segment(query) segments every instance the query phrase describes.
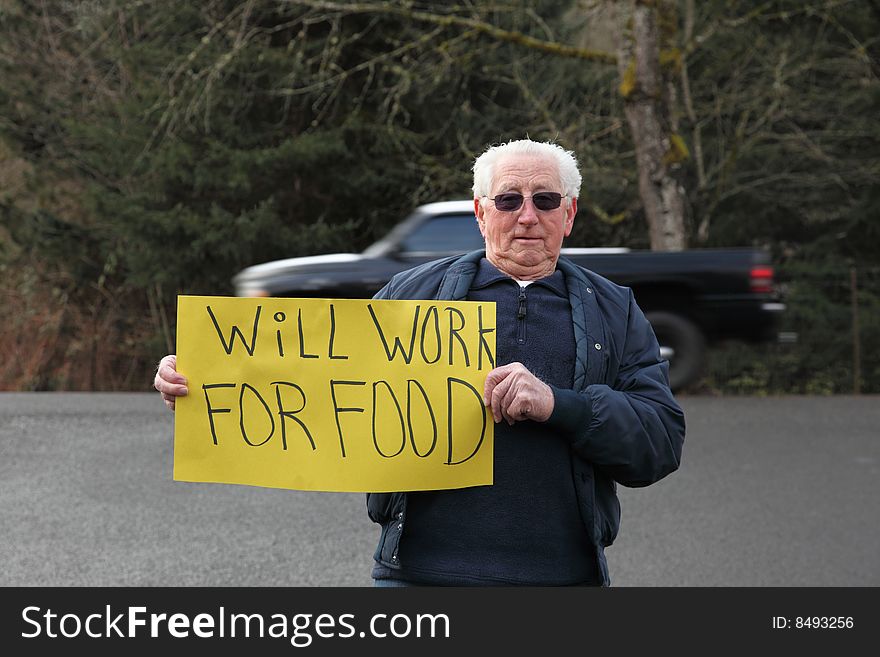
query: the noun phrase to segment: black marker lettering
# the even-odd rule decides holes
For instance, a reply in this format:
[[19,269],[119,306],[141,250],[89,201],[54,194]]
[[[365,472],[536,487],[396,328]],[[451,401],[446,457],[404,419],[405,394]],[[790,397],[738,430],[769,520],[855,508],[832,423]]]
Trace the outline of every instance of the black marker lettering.
[[339,418],[339,413],[344,412],[364,412],[364,408],[360,407],[340,407],[337,401],[335,387],[338,385],[354,385],[359,386],[366,385],[366,381],[355,381],[331,380],[330,383],[331,396],[334,408],[335,419],[340,442],[341,454],[343,458],[346,456],[343,434]]
[[299,335],[300,357],[303,358],[317,358],[320,357],[316,354],[306,354],[305,351],[303,330],[302,319],[302,310],[301,307],[298,311],[297,319],[298,323]]
[[495,328],[483,328],[482,304],[478,308],[478,331],[479,339],[478,362],[478,370],[483,370],[482,359],[484,349],[491,369],[495,367],[495,360],[488,343],[484,337],[484,334],[494,332]]
[[[427,393],[418,381],[411,379],[407,381],[407,422],[411,444],[414,452],[419,457],[424,458],[428,456],[434,451],[437,441],[437,425],[435,415]],[[419,390],[423,398],[431,420],[433,434],[430,447],[424,454],[420,453],[416,445],[412,421],[412,398],[411,389],[414,384]]]
[[370,303],[367,307],[378,332],[387,356],[389,362],[393,361],[399,350],[406,364],[410,364],[412,358],[418,326],[418,320],[420,312],[420,306],[416,306],[413,318],[413,325],[410,340],[409,353],[405,351],[399,337],[394,336],[394,346],[393,351],[389,349],[387,341],[385,337],[378,319]]
[[[479,451],[484,439],[487,425],[486,408],[483,403],[481,394],[468,382],[454,377],[447,378],[447,401],[448,457],[446,463],[448,465],[457,465],[465,462],[469,460]],[[462,385],[469,389],[474,395],[482,412],[482,428],[480,438],[471,454],[465,458],[458,461],[453,462],[453,399],[452,384],[457,383]]]
[[[421,330],[420,349],[422,357],[425,363],[432,364],[437,362],[440,358],[442,354],[442,340],[440,332],[439,321],[437,306],[430,306],[422,323]],[[436,349],[436,356],[432,359],[428,358],[425,351],[425,336],[427,325],[433,315],[434,330]]]
[[[393,391],[387,381],[381,380],[373,383],[372,398],[373,407],[372,418],[372,433],[373,443],[377,452],[382,456],[386,458],[391,458],[401,453],[405,447],[406,441],[406,433],[402,410],[398,401]],[[384,385],[388,391],[393,401],[399,418],[401,433],[401,442],[400,446],[396,452],[392,454],[385,454],[379,446],[376,430],[376,417],[378,413],[377,402],[377,390],[379,385]]]
[[238,336],[249,356],[253,356],[256,342],[258,325],[262,306],[257,306],[254,321],[250,347],[246,342],[243,334],[237,325],[233,325],[231,330],[229,342],[227,343],[217,320],[210,306],[206,306],[207,311],[210,316],[219,337],[222,345],[227,354],[230,355],[234,346],[236,334]]
[[[277,381],[270,384],[276,386],[276,397],[278,409],[278,414],[280,418],[282,441],[282,449],[287,451],[287,439],[285,418],[291,419],[299,424],[308,439],[313,451],[316,449],[315,443],[305,423],[294,415],[300,412],[306,407],[306,397],[304,392],[301,387],[294,383],[281,381]],[[302,399],[302,403],[298,409],[294,410],[284,410],[280,388],[282,385],[291,387],[297,390]]]
[[[239,399],[240,419],[240,426],[241,434],[244,440],[248,445],[256,447],[260,446],[269,441],[274,434],[275,424],[273,415],[268,405],[256,389],[248,383],[242,383]],[[251,391],[261,403],[265,410],[271,424],[271,428],[267,437],[261,442],[255,443],[250,440],[245,429],[244,394],[246,389]]]
[[[466,344],[459,334],[459,331],[463,329],[465,325],[465,319],[463,313],[456,308],[450,307],[444,308],[449,314],[449,364],[453,366],[453,337],[458,341],[461,346],[465,360],[465,365],[469,367],[469,358]],[[453,326],[453,314],[459,318],[460,322],[458,326]]]
[[[282,333],[280,329],[276,330],[276,336],[278,348],[279,356],[284,358],[284,354],[282,338]],[[287,316],[282,312],[276,312],[274,316],[274,320],[279,323],[284,322]]]
[[330,329],[330,333],[328,349],[328,355],[330,359],[348,359],[349,355],[338,355],[334,354],[334,347],[336,327],[335,310],[332,302],[329,306],[331,328]]
[[231,408],[212,408],[208,394],[208,389],[219,388],[233,388],[237,385],[233,383],[218,383],[216,384],[203,384],[202,388],[204,392],[213,444],[218,446],[218,441],[213,418],[213,414],[220,413],[227,413],[231,412]]

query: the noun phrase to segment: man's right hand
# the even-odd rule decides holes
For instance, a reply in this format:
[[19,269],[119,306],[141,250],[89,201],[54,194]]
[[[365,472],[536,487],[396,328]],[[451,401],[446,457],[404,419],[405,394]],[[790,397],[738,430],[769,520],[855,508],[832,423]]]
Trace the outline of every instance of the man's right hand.
[[484,388],[484,404],[491,410],[495,423],[499,422],[503,419],[510,425],[523,420],[530,420],[541,422],[548,420],[554,410],[555,400],[552,389],[533,374],[521,363],[515,362],[495,368],[487,374]]
[[170,354],[160,360],[154,380],[154,388],[159,391],[165,404],[173,411],[175,408],[176,397],[188,395],[188,390],[186,386],[186,378],[177,372],[176,367],[176,355]]

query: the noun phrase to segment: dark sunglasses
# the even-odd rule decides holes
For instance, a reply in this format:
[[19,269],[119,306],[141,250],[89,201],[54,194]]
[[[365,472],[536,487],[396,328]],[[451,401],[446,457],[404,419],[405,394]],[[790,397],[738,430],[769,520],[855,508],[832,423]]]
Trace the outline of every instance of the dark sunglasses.
[[[509,192],[500,194],[494,197],[485,197],[491,199],[494,203],[497,210],[507,212],[515,211],[521,208],[526,197],[519,193],[513,192]],[[559,208],[564,195],[554,192],[539,192],[531,195],[532,202],[537,210],[542,211],[547,211]]]

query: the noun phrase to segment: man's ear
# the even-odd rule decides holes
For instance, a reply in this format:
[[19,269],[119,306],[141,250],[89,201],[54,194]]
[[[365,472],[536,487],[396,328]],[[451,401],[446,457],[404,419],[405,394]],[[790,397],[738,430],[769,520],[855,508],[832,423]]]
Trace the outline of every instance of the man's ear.
[[568,237],[572,231],[574,219],[577,213],[577,198],[572,198],[569,208],[568,208],[565,220],[565,227],[564,236]]
[[484,209],[481,203],[481,199],[475,197],[474,202],[475,210],[475,215],[478,225],[478,227],[482,235],[485,237],[485,228]]

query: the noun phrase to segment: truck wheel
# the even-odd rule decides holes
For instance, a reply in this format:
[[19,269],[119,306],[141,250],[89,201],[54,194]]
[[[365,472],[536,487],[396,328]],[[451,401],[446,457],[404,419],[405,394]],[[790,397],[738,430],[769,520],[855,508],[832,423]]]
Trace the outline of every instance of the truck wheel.
[[669,361],[670,367],[669,371],[670,387],[675,391],[681,390],[696,382],[702,371],[705,359],[705,339],[702,333],[694,323],[680,315],[662,311],[645,313],[653,328],[661,348],[661,356]]

